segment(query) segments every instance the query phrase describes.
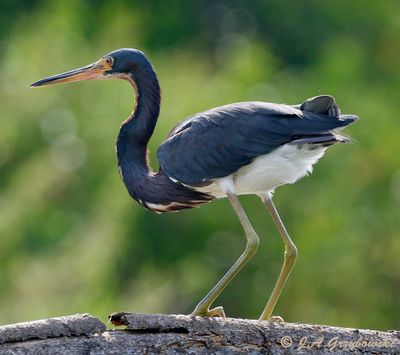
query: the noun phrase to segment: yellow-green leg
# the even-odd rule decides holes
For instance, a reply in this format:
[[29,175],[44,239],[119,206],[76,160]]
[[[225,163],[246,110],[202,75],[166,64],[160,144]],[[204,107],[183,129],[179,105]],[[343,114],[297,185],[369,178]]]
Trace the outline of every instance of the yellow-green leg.
[[275,207],[270,195],[269,194],[261,197],[271,215],[274,222],[283,241],[285,245],[284,262],[280,274],[265,308],[260,317],[260,320],[267,320],[271,319],[272,313],[280,296],[282,290],[295,263],[298,253],[297,249],[287,232],[285,227]]
[[241,223],[246,234],[247,242],[245,250],[242,254],[230,269],[205,297],[201,301],[196,307],[191,315],[204,316],[220,316],[225,317],[225,315],[222,307],[218,307],[210,309],[211,305],[223,290],[240,270],[251,258],[255,253],[259,244],[259,239],[250,222],[238,198],[235,194],[228,194],[227,196]]

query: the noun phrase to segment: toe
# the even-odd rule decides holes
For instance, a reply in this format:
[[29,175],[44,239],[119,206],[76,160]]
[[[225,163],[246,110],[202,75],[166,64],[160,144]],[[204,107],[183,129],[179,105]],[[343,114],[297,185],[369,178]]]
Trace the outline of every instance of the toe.
[[210,317],[219,317],[223,318],[224,321],[226,321],[226,316],[224,310],[222,306],[218,306],[210,310],[208,310],[207,316]]
[[224,310],[222,306],[218,306],[210,310],[210,309],[203,310],[195,309],[191,315],[193,316],[212,317],[219,317],[223,318],[224,322],[226,320],[226,316]]
[[271,318],[269,320],[273,322],[280,323],[285,323],[284,319],[280,316],[271,316]]

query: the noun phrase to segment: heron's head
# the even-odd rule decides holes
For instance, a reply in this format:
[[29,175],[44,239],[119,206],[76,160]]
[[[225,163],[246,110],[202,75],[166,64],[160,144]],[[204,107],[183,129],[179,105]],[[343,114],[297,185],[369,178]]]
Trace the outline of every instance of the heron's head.
[[59,74],[44,78],[32,84],[31,87],[37,87],[55,84],[94,79],[123,78],[128,78],[128,75],[134,79],[140,73],[153,71],[151,64],[144,54],[144,53],[138,50],[125,48],[126,49],[118,49],[107,54],[95,62],[86,66],[73,70]]

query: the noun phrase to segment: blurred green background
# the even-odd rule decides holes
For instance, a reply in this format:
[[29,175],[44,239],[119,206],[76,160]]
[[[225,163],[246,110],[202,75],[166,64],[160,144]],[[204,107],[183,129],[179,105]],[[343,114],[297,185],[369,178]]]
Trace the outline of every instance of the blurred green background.
[[[239,223],[226,200],[219,200],[200,208],[175,214],[157,215],[143,209],[129,198],[117,172],[114,145],[121,121],[129,115],[133,106],[133,93],[128,83],[119,81],[94,81],[34,90],[27,88],[30,83],[43,77],[90,63],[117,47],[133,47],[143,49],[156,68],[163,91],[163,103],[159,123],[150,145],[153,167],[157,168],[155,150],[173,125],[189,114],[235,101],[255,100],[298,103],[311,96],[328,93],[334,95],[343,112],[359,114],[361,120],[345,131],[354,137],[355,144],[334,146],[316,167],[313,174],[294,185],[280,187],[275,195],[275,202],[299,250],[299,259],[275,311],[288,321],[383,329],[400,328],[400,99],[400,5],[398,1],[347,0],[313,1],[97,1],[2,1],[0,8],[0,324],[89,311],[104,320],[113,311],[189,313],[244,249],[244,237]],[[256,319],[261,313],[280,269],[284,248],[267,212],[256,196],[246,196],[242,201],[261,238],[261,244],[257,254],[214,304],[223,305],[228,316]]]

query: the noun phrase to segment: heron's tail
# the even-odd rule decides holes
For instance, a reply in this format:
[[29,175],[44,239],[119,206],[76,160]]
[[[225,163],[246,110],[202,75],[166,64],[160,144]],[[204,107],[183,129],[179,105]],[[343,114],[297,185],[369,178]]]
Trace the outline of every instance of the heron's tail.
[[340,109],[336,103],[334,97],[329,95],[322,95],[309,98],[302,103],[299,108],[303,111],[306,111],[325,115],[337,118],[343,123],[338,126],[344,127],[354,122],[359,118],[355,115],[347,114],[341,114]]
[[[356,115],[346,114],[341,114],[340,109],[336,103],[334,97],[327,95],[320,95],[322,96],[311,97],[304,101],[301,105],[297,106],[300,110],[326,116],[332,117],[332,119],[323,119],[323,121],[318,120],[319,124],[314,127],[316,129],[312,132],[302,132],[293,136],[292,144],[306,144],[328,146],[337,143],[345,143],[351,141],[351,138],[337,133],[345,127],[355,122],[358,118]],[[326,122],[323,125],[322,122]]]

